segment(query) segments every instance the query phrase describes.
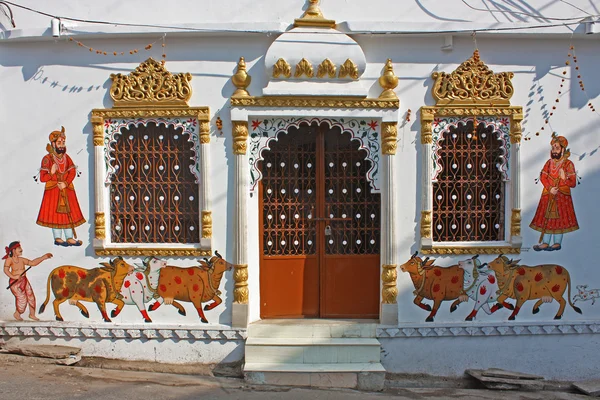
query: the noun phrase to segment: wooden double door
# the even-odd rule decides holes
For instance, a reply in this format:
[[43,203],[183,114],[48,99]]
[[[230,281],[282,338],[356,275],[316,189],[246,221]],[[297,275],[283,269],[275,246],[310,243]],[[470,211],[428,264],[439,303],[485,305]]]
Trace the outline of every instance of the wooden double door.
[[270,143],[270,149],[263,150],[261,170],[263,177],[259,186],[261,246],[260,277],[261,318],[379,318],[380,215],[380,195],[372,192],[367,177],[372,162],[366,160],[366,150],[359,150],[360,143],[339,128],[313,124],[290,129],[279,134],[277,140]]

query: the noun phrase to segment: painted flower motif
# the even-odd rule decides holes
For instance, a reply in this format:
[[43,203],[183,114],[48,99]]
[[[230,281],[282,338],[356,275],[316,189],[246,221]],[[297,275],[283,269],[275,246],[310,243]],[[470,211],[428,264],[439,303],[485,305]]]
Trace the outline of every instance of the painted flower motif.
[[442,122],[442,119],[438,118],[435,118],[433,122],[433,126],[436,127]]
[[252,121],[252,129],[255,130],[260,126],[261,122],[262,121],[257,120],[253,120],[255,121]]
[[500,122],[503,126],[508,126],[509,124],[509,119],[507,118],[502,118],[501,117]]
[[107,119],[104,124],[107,129],[111,124],[113,124],[113,121],[111,119]]
[[378,125],[377,121],[373,120],[372,121],[368,123],[368,125],[372,130],[376,130],[376,129]]
[[198,125],[197,124],[197,119],[196,119],[191,118],[186,121],[186,122],[191,125],[194,126]]

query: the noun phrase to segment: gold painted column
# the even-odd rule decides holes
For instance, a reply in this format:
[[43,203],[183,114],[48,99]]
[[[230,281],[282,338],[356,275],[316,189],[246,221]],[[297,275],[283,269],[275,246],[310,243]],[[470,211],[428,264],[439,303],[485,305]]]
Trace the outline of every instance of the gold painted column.
[[381,287],[380,324],[385,325],[397,325],[398,321],[397,289],[396,236],[395,232],[397,225],[395,207],[396,199],[394,185],[396,181],[395,174],[395,156],[397,148],[397,122],[382,122],[381,129],[382,151],[382,162],[383,182],[382,186],[381,237]]
[[511,221],[511,243],[514,248],[520,248],[522,244],[521,227],[520,191],[520,147],[522,136],[522,129],[521,122],[523,119],[522,109],[520,114],[513,114],[511,124],[510,139],[512,147],[511,150],[511,175],[513,195],[513,199]]
[[234,260],[234,297],[232,313],[232,327],[244,328],[248,326],[249,318],[248,262],[247,259],[247,203],[246,201],[248,180],[247,161],[247,157],[248,121],[232,121],[233,148],[235,171],[234,183],[235,197],[234,232],[233,256]]
[[[103,243],[106,237],[106,223],[104,199],[104,192],[102,190],[95,192],[95,201],[94,206],[95,210],[94,227],[94,235],[93,244],[95,248],[103,246]],[[91,121],[93,130],[93,137],[95,164],[97,166],[104,165],[104,119],[102,116],[92,113]],[[104,184],[104,168],[95,167],[95,187],[98,188]]]

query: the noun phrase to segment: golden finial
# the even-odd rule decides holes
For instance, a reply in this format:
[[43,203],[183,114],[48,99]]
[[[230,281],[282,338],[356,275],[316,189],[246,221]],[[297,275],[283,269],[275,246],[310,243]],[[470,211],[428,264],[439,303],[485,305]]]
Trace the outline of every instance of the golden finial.
[[250,84],[251,80],[251,76],[246,72],[246,65],[244,57],[240,57],[237,68],[236,73],[232,77],[232,82],[237,88],[231,97],[250,97],[249,93],[246,89]]
[[379,99],[398,99],[396,93],[392,90],[397,87],[398,83],[398,78],[395,74],[393,70],[392,60],[388,59],[384,68],[384,72],[379,79],[380,86],[385,90],[380,94]]
[[336,23],[335,21],[324,18],[323,14],[320,9],[319,4],[319,0],[308,0],[309,4],[306,10],[301,18],[295,20],[294,27],[312,27],[331,28],[335,28]]

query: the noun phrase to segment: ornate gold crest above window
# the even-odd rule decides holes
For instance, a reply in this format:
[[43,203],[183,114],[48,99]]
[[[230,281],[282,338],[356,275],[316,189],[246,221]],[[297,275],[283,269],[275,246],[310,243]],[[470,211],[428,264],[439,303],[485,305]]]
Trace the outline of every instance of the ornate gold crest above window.
[[509,105],[513,93],[512,72],[493,73],[481,60],[477,49],[472,56],[451,73],[435,72],[431,75],[435,81],[431,93],[436,102],[435,107],[421,107],[421,140],[423,151],[423,187],[421,215],[421,248],[423,253],[452,254],[473,254],[518,253],[521,247],[519,186],[522,107]]
[[170,105],[187,106],[192,93],[190,82],[192,78],[191,73],[185,73],[173,74],[166,70],[162,64],[151,58],[142,63],[129,75],[115,74],[111,74],[110,77],[113,81],[110,91],[110,95],[114,102],[114,107],[133,107],[145,105],[167,106]]
[[208,192],[208,175],[209,107],[189,107],[187,103],[192,94],[190,73],[171,74],[161,63],[149,58],[128,75],[112,74],[111,97],[114,101],[114,109],[93,109],[91,120],[93,126],[96,170],[95,233],[94,247],[97,255],[136,255],[188,256],[211,255],[212,222]]

